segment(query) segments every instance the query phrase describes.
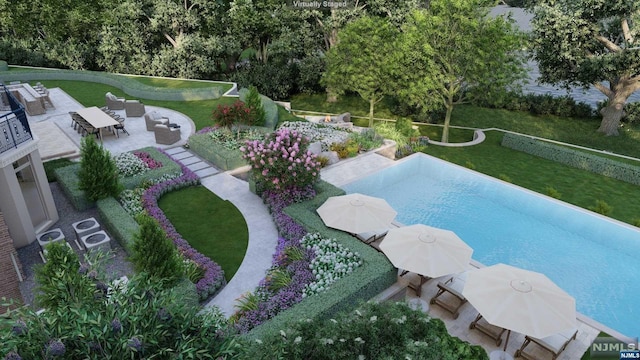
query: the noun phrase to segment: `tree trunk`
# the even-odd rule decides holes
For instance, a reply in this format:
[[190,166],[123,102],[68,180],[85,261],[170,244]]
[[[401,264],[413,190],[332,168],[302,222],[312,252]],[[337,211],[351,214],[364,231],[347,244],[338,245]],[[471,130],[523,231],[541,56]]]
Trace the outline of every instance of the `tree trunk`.
[[326,102],[333,103],[337,102],[337,95],[335,91],[334,92],[332,88],[327,87],[326,90],[327,97],[326,98]]
[[601,86],[595,86],[608,97],[608,106],[604,107],[600,112],[602,116],[602,120],[600,126],[597,131],[603,133],[607,136],[615,136],[619,135],[618,130],[621,124],[621,120],[624,116],[624,105],[626,104],[627,100],[638,88],[638,80],[626,78],[622,78],[612,82],[611,83],[616,84],[607,89],[600,85]]
[[619,127],[624,113],[623,108],[624,104],[610,102],[608,106],[601,109],[600,113],[601,113],[603,117],[600,126],[597,131],[603,133],[607,136],[615,136],[619,135],[618,129]]
[[373,128],[374,122],[373,116],[374,114],[374,107],[376,102],[374,98],[372,98],[368,101],[370,102],[369,115],[369,128]]
[[444,143],[448,143],[449,139],[449,127],[452,113],[454,105],[453,102],[453,98],[454,94],[453,89],[453,85],[449,83],[449,89],[448,89],[445,107],[446,107],[446,112],[444,124],[441,141]]

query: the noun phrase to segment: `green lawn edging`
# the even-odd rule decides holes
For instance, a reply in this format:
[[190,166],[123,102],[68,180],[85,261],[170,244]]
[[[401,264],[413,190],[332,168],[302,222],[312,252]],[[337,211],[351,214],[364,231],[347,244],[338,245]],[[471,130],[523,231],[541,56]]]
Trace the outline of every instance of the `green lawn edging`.
[[188,101],[218,99],[224,94],[224,89],[212,83],[212,87],[202,88],[166,88],[149,86],[126,76],[101,72],[78,70],[28,68],[28,70],[18,71],[5,71],[0,73],[0,81],[6,82],[13,81],[63,80],[94,82],[112,86],[122,90],[127,94],[134,97],[156,100],[175,101]]
[[131,248],[135,239],[135,235],[139,232],[139,225],[135,220],[122,206],[114,197],[109,197],[97,201],[96,203],[102,225],[112,237],[116,239],[121,246],[123,247],[127,254],[131,255],[132,253]]
[[526,136],[509,133],[505,133],[502,140],[501,145],[511,149],[520,151],[569,166],[592,172],[598,174],[636,185],[640,185],[640,166],[635,166],[610,159],[583,151],[576,150]]
[[345,192],[321,180],[316,187],[317,194],[314,199],[304,202],[291,205],[285,209],[286,214],[302,225],[309,232],[317,232],[328,238],[334,238],[339,243],[353,251],[358,252],[363,260],[363,265],[347,276],[334,283],[328,290],[307,298],[257,327],[244,336],[257,339],[285,328],[287,323],[303,319],[328,318],[346,310],[352,309],[382,292],[397,281],[397,270],[388,260],[385,256],[368,245],[341,231],[327,228],[317,214],[316,209],[330,196],[341,195]]
[[189,149],[197,155],[225,171],[235,169],[247,165],[246,161],[242,159],[242,153],[238,150],[230,150],[214,142],[208,133],[202,134],[195,134],[189,137]]
[[[264,95],[260,95],[261,99],[261,103],[265,112],[265,122],[264,126],[274,131],[279,121],[279,113],[278,108],[274,101]],[[248,89],[243,88],[238,91],[239,95],[239,99],[244,102],[249,91]]]

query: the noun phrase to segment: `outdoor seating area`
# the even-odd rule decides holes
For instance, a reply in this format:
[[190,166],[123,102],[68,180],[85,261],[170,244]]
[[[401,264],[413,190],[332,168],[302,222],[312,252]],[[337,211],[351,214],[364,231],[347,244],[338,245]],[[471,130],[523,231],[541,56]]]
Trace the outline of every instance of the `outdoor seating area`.
[[[39,150],[43,159],[78,155],[82,138],[88,134],[99,136],[95,126],[90,124],[81,116],[75,115],[75,119],[71,113],[82,113],[86,108],[59,88],[50,88],[49,94],[56,107],[47,110],[45,114],[34,116],[29,116],[28,120],[32,130],[40,140]],[[157,143],[155,133],[151,131],[146,131],[146,125],[144,114],[138,117],[127,117],[125,109],[119,110],[112,110],[105,106],[95,108],[101,113],[100,118],[110,123],[102,126],[102,144],[113,154],[134,150],[148,146],[154,146],[165,148],[176,146],[186,143],[188,137],[195,132],[195,126],[189,118],[179,112],[162,108],[144,105],[147,113],[154,112],[159,117],[171,120],[171,125],[181,129],[177,135],[175,131],[170,135],[174,141],[170,144]],[[87,130],[81,129],[80,122]],[[119,136],[127,133],[125,137]]]

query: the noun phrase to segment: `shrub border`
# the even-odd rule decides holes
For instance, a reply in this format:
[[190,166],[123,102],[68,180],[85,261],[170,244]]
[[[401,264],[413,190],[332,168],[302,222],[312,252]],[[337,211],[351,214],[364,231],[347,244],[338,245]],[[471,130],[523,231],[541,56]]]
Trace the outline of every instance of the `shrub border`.
[[[174,101],[188,101],[217,99],[224,95],[223,88],[212,83],[212,86],[207,88],[190,88],[178,89],[159,87],[152,87],[130,78],[125,75],[83,70],[49,69],[41,68],[19,67],[28,70],[18,71],[4,71],[0,73],[0,81],[8,82],[13,81],[64,80],[92,82],[99,83],[112,86],[120,89],[130,96],[153,100]],[[237,86],[234,82],[232,89]]]
[[636,166],[582,151],[579,151],[526,136],[510,133],[505,133],[502,140],[501,145],[508,148],[547,159],[553,161],[576,168],[589,171],[598,174],[636,185],[640,185],[640,166]]
[[335,239],[339,243],[354,252],[358,252],[363,260],[363,265],[356,269],[352,273],[336,282],[327,291],[306,298],[302,301],[283,311],[273,318],[258,326],[245,335],[249,338],[258,339],[277,332],[284,328],[288,322],[306,318],[328,318],[348,309],[354,308],[361,303],[374,297],[389,287],[397,281],[397,270],[387,259],[384,255],[378,252],[370,246],[343,232],[327,228],[315,211],[328,197],[333,196],[343,195],[344,191],[324,181],[319,181],[316,187],[317,194],[314,199],[304,202],[291,205],[285,209],[285,213],[303,226],[308,233],[319,232],[323,237]]

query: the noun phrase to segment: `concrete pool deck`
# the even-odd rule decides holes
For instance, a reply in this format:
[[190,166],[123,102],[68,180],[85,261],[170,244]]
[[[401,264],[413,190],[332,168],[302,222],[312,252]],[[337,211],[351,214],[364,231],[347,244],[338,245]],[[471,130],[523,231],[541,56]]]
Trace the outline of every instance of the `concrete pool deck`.
[[[461,308],[460,316],[454,320],[451,314],[437,305],[428,306],[430,299],[436,294],[438,281],[445,281],[450,275],[442,278],[429,280],[423,287],[421,297],[417,297],[414,291],[408,290],[406,299],[411,302],[417,302],[427,305],[429,315],[443,320],[450,334],[470,343],[482,346],[489,353],[498,350],[502,350],[504,343],[497,347],[495,341],[476,330],[469,329],[469,325],[478,314],[471,304],[466,304]],[[341,187],[353,181],[371,174],[379,170],[394,165],[394,161],[374,153],[369,153],[346,161],[342,161],[323,170],[321,175],[322,179],[336,186]],[[578,319],[578,334],[577,339],[572,341],[557,359],[562,360],[572,360],[579,359],[590,346],[600,332],[594,321],[580,315]],[[524,335],[512,332],[508,344],[507,351],[511,356],[519,349],[524,340]],[[526,350],[536,358],[543,359],[550,358],[550,353],[535,345],[529,345]],[[472,266],[479,267],[484,266],[472,260]],[[399,280],[400,283],[406,280]]]

